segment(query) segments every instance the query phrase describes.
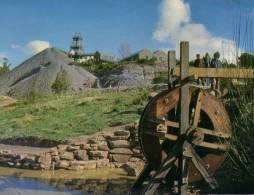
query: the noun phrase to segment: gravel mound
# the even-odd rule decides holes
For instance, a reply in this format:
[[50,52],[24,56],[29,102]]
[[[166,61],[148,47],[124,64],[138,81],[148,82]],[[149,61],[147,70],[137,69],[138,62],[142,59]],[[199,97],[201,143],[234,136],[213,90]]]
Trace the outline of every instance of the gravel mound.
[[146,65],[134,64],[127,64],[120,69],[112,71],[106,74],[100,78],[100,83],[101,87],[105,88],[112,87],[143,87],[151,85],[156,74],[156,73],[161,71],[162,70],[167,70],[163,67],[165,67],[165,65],[159,66]]
[[26,94],[31,91],[37,92],[43,95],[51,94],[53,91],[52,86],[55,81],[57,76],[61,71],[65,71],[69,82],[69,91],[76,91],[98,86],[98,78],[92,74],[80,67],[72,65],[70,66],[71,60],[65,52],[59,49],[55,48],[49,48],[33,56],[15,68],[10,72],[0,77],[0,95],[18,96],[22,96]]

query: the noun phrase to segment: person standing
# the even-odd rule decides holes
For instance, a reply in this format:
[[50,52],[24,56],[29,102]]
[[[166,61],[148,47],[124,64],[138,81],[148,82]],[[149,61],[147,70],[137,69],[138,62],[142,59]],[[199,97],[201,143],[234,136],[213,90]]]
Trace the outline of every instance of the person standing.
[[[214,68],[220,68],[222,67],[222,63],[219,58],[220,58],[220,54],[219,52],[215,52],[214,55],[213,59],[211,61],[211,66],[209,67]],[[212,85],[212,89],[217,89],[218,91],[220,87],[219,83],[219,80],[217,78],[213,78]]]
[[[209,68],[211,65],[211,58],[209,54],[210,53],[206,53],[204,57],[203,56],[203,60],[205,68]],[[204,78],[204,81],[206,86],[210,86],[211,84],[212,83],[210,78]]]

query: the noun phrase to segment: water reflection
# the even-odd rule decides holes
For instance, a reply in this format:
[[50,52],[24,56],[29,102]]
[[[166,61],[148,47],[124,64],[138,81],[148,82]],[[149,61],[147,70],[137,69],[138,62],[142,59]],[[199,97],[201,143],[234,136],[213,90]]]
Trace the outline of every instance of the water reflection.
[[134,178],[126,176],[126,174],[123,170],[119,169],[107,170],[106,169],[80,172],[74,171],[66,171],[62,170],[58,171],[35,171],[15,169],[5,168],[0,168],[0,195],[35,195],[63,195],[98,194],[126,194],[130,188],[134,180]]

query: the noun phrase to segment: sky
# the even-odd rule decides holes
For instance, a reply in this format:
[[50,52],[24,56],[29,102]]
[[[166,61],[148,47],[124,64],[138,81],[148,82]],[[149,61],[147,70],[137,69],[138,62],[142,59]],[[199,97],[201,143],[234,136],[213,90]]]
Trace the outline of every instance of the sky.
[[131,47],[131,52],[135,52],[143,48],[148,48],[152,50],[165,49],[175,49],[178,55],[180,41],[190,41],[191,56],[193,59],[196,53],[200,53],[220,51],[225,58],[231,58],[230,51],[235,49],[235,45],[233,39],[235,24],[240,15],[254,18],[254,0],[35,0],[0,0],[0,19],[1,23],[0,38],[0,58],[7,57],[14,67],[33,55],[49,47],[56,47],[68,51],[71,43],[71,38],[74,33],[82,33],[84,40],[84,46],[85,52],[92,52],[96,51],[111,52],[119,56],[118,49],[122,43],[127,43]]

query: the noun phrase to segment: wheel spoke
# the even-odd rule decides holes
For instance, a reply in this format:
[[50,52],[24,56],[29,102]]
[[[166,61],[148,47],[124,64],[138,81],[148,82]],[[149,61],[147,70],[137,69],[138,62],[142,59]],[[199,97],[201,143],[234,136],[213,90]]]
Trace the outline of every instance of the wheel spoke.
[[204,162],[199,156],[191,145],[192,144],[187,143],[186,145],[187,145],[186,155],[190,157],[194,165],[200,173],[202,176],[212,189],[215,189],[218,185],[218,184],[214,177],[208,173],[208,172],[205,167],[205,163]]
[[203,96],[203,92],[199,92],[196,105],[195,110],[193,122],[193,126],[196,127],[198,126],[198,124],[200,117],[201,108],[202,104],[201,100]]
[[160,132],[156,132],[146,131],[145,133],[148,135],[150,135],[158,137],[161,139],[168,139],[172,141],[176,141],[178,138],[178,136],[173,134],[166,133]]
[[210,143],[208,142],[203,141],[201,142],[195,142],[194,140],[193,144],[197,146],[202,147],[209,149],[220,151],[227,151],[229,148],[229,146],[225,144]]

